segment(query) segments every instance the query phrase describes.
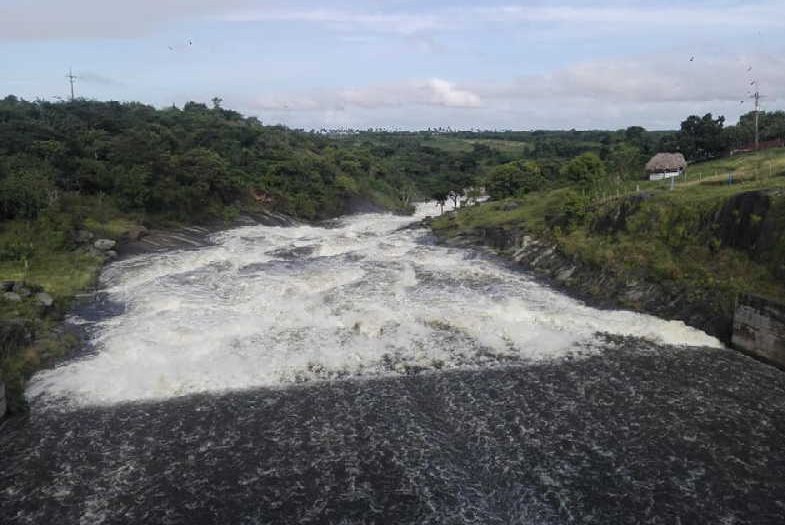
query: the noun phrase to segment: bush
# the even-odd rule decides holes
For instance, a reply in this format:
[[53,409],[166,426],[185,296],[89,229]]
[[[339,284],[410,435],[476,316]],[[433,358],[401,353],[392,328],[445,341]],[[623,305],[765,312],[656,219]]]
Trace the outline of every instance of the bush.
[[46,208],[56,195],[54,184],[48,176],[32,169],[13,173],[0,180],[0,216],[4,219],[35,219],[42,210]]
[[600,182],[606,177],[606,170],[603,161],[594,153],[585,153],[574,158],[564,166],[562,174],[569,180],[582,186],[589,186]]
[[547,181],[543,176],[539,165],[532,161],[517,161],[504,164],[491,170],[486,180],[486,190],[491,200],[499,200],[510,197],[521,196],[527,193],[543,189]]

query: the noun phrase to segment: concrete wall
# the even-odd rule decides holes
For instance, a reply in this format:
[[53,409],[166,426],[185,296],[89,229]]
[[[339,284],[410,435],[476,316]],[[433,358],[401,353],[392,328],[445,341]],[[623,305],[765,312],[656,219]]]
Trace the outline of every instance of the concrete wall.
[[733,347],[765,359],[777,365],[785,367],[785,304],[774,302],[761,297],[750,295],[742,295],[738,301],[734,317],[732,341]]

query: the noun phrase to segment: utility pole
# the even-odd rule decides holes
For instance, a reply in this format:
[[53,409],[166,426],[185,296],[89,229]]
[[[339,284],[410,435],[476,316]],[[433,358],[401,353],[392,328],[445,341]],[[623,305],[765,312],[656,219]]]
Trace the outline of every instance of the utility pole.
[[69,68],[69,72],[67,76],[65,77],[69,80],[70,86],[70,101],[74,101],[75,97],[74,90],[74,85],[75,81],[78,77],[74,75],[73,76],[72,70],[73,69]]
[[750,83],[754,86],[755,90],[751,97],[755,102],[755,106],[754,110],[755,114],[755,119],[754,123],[755,127],[755,143],[754,150],[758,152],[759,146],[759,107],[760,99],[764,97],[760,94],[757,80],[755,80]]

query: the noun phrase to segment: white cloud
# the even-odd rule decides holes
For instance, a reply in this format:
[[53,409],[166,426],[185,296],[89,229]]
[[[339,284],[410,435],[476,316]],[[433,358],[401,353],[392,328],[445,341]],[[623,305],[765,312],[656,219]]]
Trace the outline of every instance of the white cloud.
[[754,79],[774,97],[785,98],[785,56],[760,54],[744,56],[704,56],[688,57],[681,55],[658,55],[589,62],[574,65],[547,74],[526,76],[512,82],[494,85],[476,86],[472,88],[485,98],[544,99],[582,98],[620,102],[655,102],[741,101],[751,89],[750,82]]
[[263,119],[286,122],[299,127],[312,128],[340,126],[422,128],[441,125],[457,128],[616,128],[639,124],[651,129],[673,129],[689,114],[725,114],[730,122],[752,108],[748,95],[750,78],[758,79],[762,92],[768,96],[764,108],[775,109],[785,100],[785,57],[761,54],[729,57],[696,57],[694,61],[679,55],[656,55],[632,57],[623,60],[586,62],[546,73],[490,83],[457,85],[440,79],[313,93],[307,96],[263,97],[248,109],[262,112]]
[[372,32],[411,35],[451,29],[463,29],[479,23],[491,23],[519,25],[523,23],[556,24],[578,26],[585,31],[605,31],[610,28],[618,32],[639,31],[643,28],[649,31],[673,31],[679,28],[717,27],[726,30],[735,27],[778,28],[785,27],[785,19],[782,15],[784,6],[782,0],[765,0],[752,5],[701,4],[689,6],[678,6],[598,4],[591,6],[573,6],[566,2],[559,5],[522,5],[518,4],[481,7],[448,7],[430,10],[373,12],[362,10],[323,7],[318,9],[290,8],[238,10],[222,16],[223,20],[239,22],[293,22],[317,24],[348,32]]
[[668,6],[650,4],[634,6],[613,4],[609,5],[596,4],[590,7],[569,5],[533,6],[511,5],[480,8],[475,9],[474,16],[488,21],[505,22],[546,22],[572,24],[612,24],[622,28],[630,25],[667,28],[684,27],[693,28],[703,26],[726,26],[784,27],[785,23],[782,16],[783,4],[781,0],[764,0],[751,5],[724,5],[720,3],[706,3],[694,5]]
[[574,0],[563,0],[559,5],[531,4],[512,1],[504,5],[400,8],[400,3],[383,1],[371,3],[355,2],[363,7],[344,7],[333,0],[320,2],[303,0],[296,5],[268,0],[149,0],[121,1],[99,0],[37,0],[35,8],[23,0],[6,0],[0,8],[0,41],[109,38],[128,38],[150,33],[164,24],[202,17],[238,22],[307,23],[335,29],[347,33],[369,33],[392,34],[410,37],[428,35],[446,30],[462,30],[484,23],[515,25],[558,24],[589,32],[673,31],[705,27],[728,31],[738,27],[759,28],[785,28],[783,0],[764,0],[751,4],[703,3],[692,5],[625,5],[606,0],[590,6],[574,4]]
[[303,111],[324,110],[343,111],[348,107],[356,107],[368,109],[388,107],[429,106],[460,108],[477,108],[482,106],[482,100],[478,95],[468,90],[457,87],[454,83],[438,78],[434,78],[422,81],[413,81],[387,85],[380,85],[348,89],[329,92],[325,91],[308,94],[282,94],[262,95],[252,102],[251,106],[260,109],[271,109],[295,111]]
[[440,28],[444,25],[441,17],[435,14],[389,13],[375,13],[324,8],[318,9],[267,9],[241,10],[223,16],[223,20],[238,22],[304,22],[331,26],[338,29],[356,31],[356,30],[391,33],[410,35]]
[[165,24],[199,16],[213,16],[248,5],[253,0],[136,0],[132,1],[98,0],[37,0],[34,7],[24,0],[5,0],[0,9],[0,41],[113,38],[130,38],[150,33]]

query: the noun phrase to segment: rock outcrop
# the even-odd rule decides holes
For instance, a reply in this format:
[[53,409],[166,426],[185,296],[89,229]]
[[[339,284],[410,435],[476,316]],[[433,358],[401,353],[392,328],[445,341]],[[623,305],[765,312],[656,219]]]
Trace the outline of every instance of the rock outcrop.
[[775,364],[781,367],[785,367],[785,305],[755,295],[744,295],[739,298],[734,318],[732,342],[733,346],[738,349]]
[[691,326],[701,329],[727,343],[731,340],[733,321],[733,311],[724,311],[720,297],[710,290],[688,289],[686,284],[675,281],[655,281],[642,275],[632,279],[592,265],[562,253],[556,245],[536,238],[518,229],[481,228],[439,240],[451,246],[474,247],[486,247],[532,272],[551,285],[598,307],[611,308],[624,308],[656,315],[664,318],[680,320]]

